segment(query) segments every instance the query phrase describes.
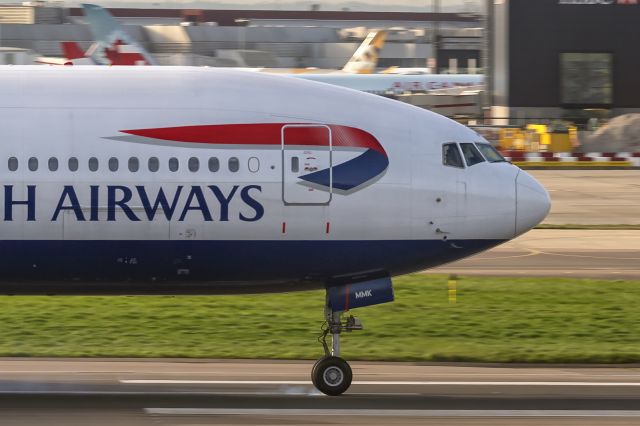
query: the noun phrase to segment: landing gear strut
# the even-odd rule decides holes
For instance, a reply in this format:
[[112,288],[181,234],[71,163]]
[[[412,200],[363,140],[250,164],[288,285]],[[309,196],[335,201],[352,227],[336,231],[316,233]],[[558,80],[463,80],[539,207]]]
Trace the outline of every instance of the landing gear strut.
[[[325,323],[321,334],[318,339],[324,349],[324,357],[318,360],[313,367],[311,376],[314,386],[323,393],[332,396],[342,395],[350,386],[352,379],[352,370],[346,361],[340,357],[340,334],[344,331],[349,332],[363,329],[362,324],[358,319],[351,315],[343,321],[343,313],[352,309],[394,301],[392,282],[389,276],[369,279],[365,281],[353,282],[327,287],[327,292],[325,304]],[[327,342],[327,337],[331,333],[331,350]]]
[[[335,396],[341,395],[350,387],[352,380],[352,371],[350,366],[344,359],[340,357],[340,334],[344,331],[362,330],[362,324],[357,318],[350,316],[344,321],[342,321],[343,312],[333,312],[327,303],[325,310],[326,322],[321,335],[318,339],[323,346],[325,355],[316,362],[312,369],[311,378],[315,387],[326,395]],[[330,350],[326,340],[329,334],[331,334],[332,345]]]

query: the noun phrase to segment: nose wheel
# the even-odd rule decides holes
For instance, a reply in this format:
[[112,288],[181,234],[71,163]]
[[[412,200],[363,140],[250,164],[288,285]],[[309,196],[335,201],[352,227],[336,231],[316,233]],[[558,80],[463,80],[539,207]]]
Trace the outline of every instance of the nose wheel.
[[[352,382],[352,371],[350,366],[344,359],[340,357],[340,334],[344,331],[362,330],[362,323],[357,318],[350,316],[346,321],[342,321],[342,316],[343,312],[332,312],[328,306],[325,308],[326,324],[321,335],[318,339],[323,346],[325,352],[325,356],[319,359],[314,365],[312,369],[311,376],[312,382],[317,389],[323,393],[330,396],[338,396],[345,392],[350,386]],[[331,334],[332,345],[330,350],[326,340],[329,334]]]
[[348,363],[342,358],[335,356],[324,357],[317,361],[312,370],[312,381],[315,387],[326,395],[335,396],[341,395],[350,387],[352,380],[352,370]]

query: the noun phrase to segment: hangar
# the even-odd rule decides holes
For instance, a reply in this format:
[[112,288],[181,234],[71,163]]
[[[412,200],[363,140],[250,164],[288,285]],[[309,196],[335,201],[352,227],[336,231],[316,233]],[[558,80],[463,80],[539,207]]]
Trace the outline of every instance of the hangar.
[[615,116],[626,113],[640,111],[640,90],[638,42],[640,38],[640,2],[635,0],[495,0],[490,7],[490,69],[491,115],[497,125],[521,120],[565,118],[580,122],[594,116]]

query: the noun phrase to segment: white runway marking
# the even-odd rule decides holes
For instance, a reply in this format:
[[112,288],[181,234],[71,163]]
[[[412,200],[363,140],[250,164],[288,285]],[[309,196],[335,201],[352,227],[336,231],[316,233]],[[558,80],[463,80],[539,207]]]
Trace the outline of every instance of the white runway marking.
[[[551,381],[444,381],[354,381],[352,385],[388,385],[409,386],[414,385],[429,386],[433,385],[438,386],[450,386],[454,385],[467,386],[580,386],[613,387],[619,386],[626,387],[640,387],[640,382],[607,382]],[[127,384],[167,384],[204,385],[312,385],[312,381],[291,381],[281,380],[277,381],[233,380],[120,380],[120,383]]]
[[369,409],[242,409],[198,408],[145,408],[145,412],[150,415],[191,415],[195,416],[210,415],[273,416],[327,416],[408,417],[640,417],[640,411],[622,410],[391,410]]

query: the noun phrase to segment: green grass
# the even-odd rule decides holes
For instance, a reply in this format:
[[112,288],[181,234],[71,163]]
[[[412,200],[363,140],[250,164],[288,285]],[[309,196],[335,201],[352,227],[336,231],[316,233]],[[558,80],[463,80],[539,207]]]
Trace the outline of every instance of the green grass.
[[[513,362],[563,362],[596,363],[640,362],[640,281],[606,281],[567,279],[509,278],[459,278],[457,304],[449,304],[446,276],[412,275],[395,280],[396,302],[352,311],[364,321],[365,330],[344,335],[343,354],[347,359],[376,360]],[[0,356],[64,356],[266,358],[313,359],[321,356],[321,347],[316,340],[322,321],[323,291],[273,295],[181,297],[0,297]]]

